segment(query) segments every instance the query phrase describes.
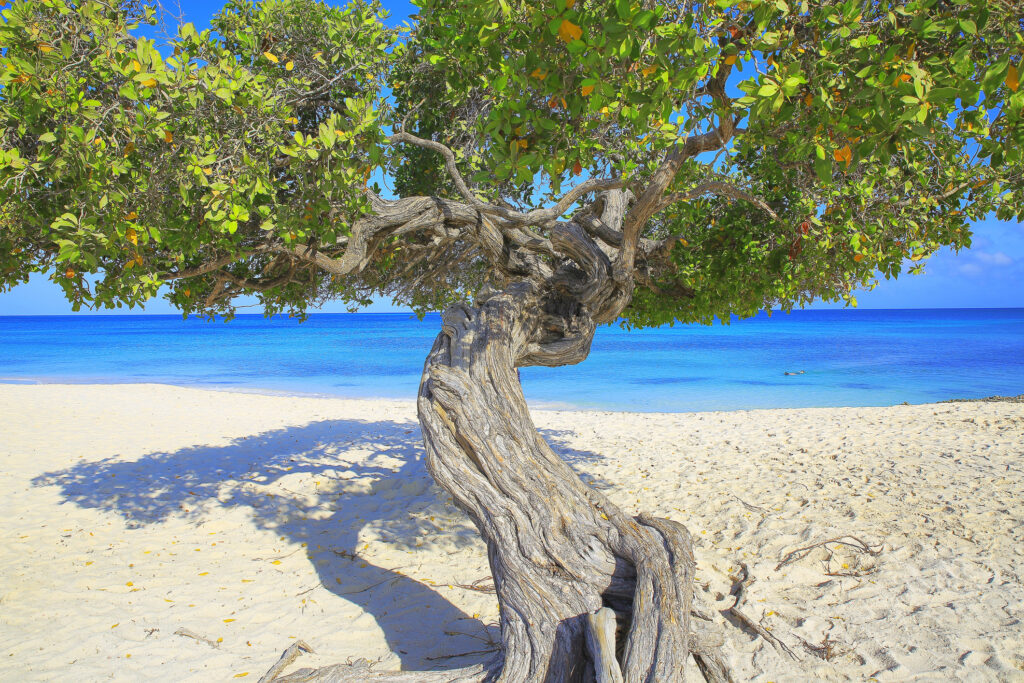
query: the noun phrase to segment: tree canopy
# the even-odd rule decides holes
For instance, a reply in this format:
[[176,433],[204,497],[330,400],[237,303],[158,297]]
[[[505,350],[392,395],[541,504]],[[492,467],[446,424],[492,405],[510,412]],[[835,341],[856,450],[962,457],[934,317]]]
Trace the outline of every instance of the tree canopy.
[[[167,283],[169,299],[185,313],[230,313],[237,294],[256,294],[268,312],[298,312],[330,298],[358,306],[378,294],[421,309],[437,308],[579,257],[559,249],[552,227],[570,220],[583,227],[609,256],[632,295],[621,317],[636,326],[699,321],[852,296],[855,290],[921,265],[938,247],[970,245],[970,222],[992,213],[1005,219],[1022,217],[1024,91],[1019,90],[1024,16],[1011,0],[770,1],[534,0],[420,0],[412,27],[388,29],[380,3],[356,1],[341,9],[310,0],[231,0],[202,33],[185,23],[162,43],[140,36],[139,24],[157,25],[156,9],[138,0],[14,0],[0,23],[0,290],[47,270],[76,306],[138,305]],[[626,199],[616,225],[601,219],[613,189]]]

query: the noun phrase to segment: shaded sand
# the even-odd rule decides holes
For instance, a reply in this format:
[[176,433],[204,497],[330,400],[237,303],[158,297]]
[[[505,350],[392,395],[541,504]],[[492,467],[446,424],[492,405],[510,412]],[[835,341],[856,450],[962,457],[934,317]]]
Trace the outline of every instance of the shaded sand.
[[[380,668],[450,668],[484,660],[497,627],[494,595],[465,588],[488,575],[484,548],[472,528],[428,479],[412,402],[339,400],[223,393],[162,386],[0,385],[0,680],[257,680],[296,638],[314,647],[292,669],[366,657]],[[1024,680],[1024,403],[952,403],[921,406],[667,414],[537,411],[536,420],[547,439],[580,473],[628,510],[643,510],[685,522],[697,540],[698,578],[712,606],[725,610],[735,601],[729,591],[747,567],[742,611],[790,647],[796,661],[744,629],[728,628],[726,650],[739,680]],[[783,559],[795,550],[839,536],[853,545],[834,543]],[[853,536],[879,551],[874,555],[858,551]]]

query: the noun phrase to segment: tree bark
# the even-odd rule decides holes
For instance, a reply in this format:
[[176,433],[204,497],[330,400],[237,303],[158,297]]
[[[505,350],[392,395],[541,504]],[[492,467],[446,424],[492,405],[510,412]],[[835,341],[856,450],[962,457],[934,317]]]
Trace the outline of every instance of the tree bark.
[[[588,616],[608,606],[617,616],[617,666],[625,682],[681,680],[689,652],[693,565],[690,536],[681,524],[642,515],[632,518],[584,483],[536,432],[515,369],[527,365],[564,365],[585,359],[596,327],[589,308],[572,290],[594,293],[596,282],[555,281],[540,286],[529,282],[517,283],[476,306],[457,305],[444,313],[442,328],[427,359],[418,397],[418,410],[427,453],[427,467],[436,481],[473,520],[486,542],[499,603],[504,662],[498,680],[511,683],[592,681],[610,662],[595,662],[587,645]],[[577,265],[586,255],[575,255]]]

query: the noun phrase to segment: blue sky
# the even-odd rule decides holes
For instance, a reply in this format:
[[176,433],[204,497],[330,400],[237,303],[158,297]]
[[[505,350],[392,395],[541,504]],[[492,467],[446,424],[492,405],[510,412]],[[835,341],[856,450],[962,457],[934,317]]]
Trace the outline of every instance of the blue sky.
[[[961,308],[1024,307],[1024,224],[1001,222],[993,218],[973,225],[974,235],[972,247],[955,254],[944,248],[929,261],[924,274],[915,276],[905,275],[894,281],[882,280],[875,290],[857,294],[860,308]],[[72,312],[60,289],[43,275],[36,275],[27,283],[0,295],[0,315],[58,315]],[[200,29],[208,27],[209,19],[224,3],[214,0],[183,0],[180,5],[185,21],[191,21]],[[403,0],[387,0],[383,3],[392,13],[389,24],[400,24],[416,10],[412,4]],[[123,309],[112,311],[101,310],[96,313],[135,313],[168,314],[177,312],[162,297],[149,301],[143,311]],[[399,311],[387,301],[379,301],[365,310],[370,312]],[[344,312],[344,306],[330,303],[321,308],[322,312]],[[816,303],[812,308],[837,308],[843,305]],[[166,5],[174,7],[173,0]]]

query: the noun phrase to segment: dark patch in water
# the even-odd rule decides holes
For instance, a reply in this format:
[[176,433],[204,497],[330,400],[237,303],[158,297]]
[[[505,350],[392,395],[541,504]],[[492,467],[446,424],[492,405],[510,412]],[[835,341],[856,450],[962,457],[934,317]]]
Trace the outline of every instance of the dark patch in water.
[[653,377],[649,378],[631,379],[629,383],[641,385],[653,384],[657,385],[666,384],[674,384],[693,383],[707,380],[710,378],[702,377],[662,377],[660,378]]

